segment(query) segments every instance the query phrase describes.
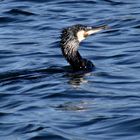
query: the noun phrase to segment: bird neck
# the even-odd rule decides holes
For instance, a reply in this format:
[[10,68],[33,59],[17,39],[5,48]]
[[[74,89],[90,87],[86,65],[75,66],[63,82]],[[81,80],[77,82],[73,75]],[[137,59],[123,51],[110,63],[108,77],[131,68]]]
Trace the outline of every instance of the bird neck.
[[70,65],[72,66],[73,70],[79,71],[80,70],[85,70],[87,71],[92,70],[94,65],[93,65],[91,61],[84,59],[83,59],[78,51],[79,45],[79,41],[75,38],[73,34],[68,32],[64,30],[62,36],[61,35],[61,40],[60,44],[62,52],[64,56]]
[[66,43],[62,43],[61,41],[61,48],[64,56],[68,62],[72,67],[73,70],[78,71],[82,70],[86,71],[90,71],[92,70],[94,66],[91,61],[88,60],[81,57],[80,53],[78,52],[79,42],[75,40],[75,41],[73,40]]
[[79,68],[83,65],[82,64],[83,59],[78,51],[79,43],[78,41],[73,39],[74,40],[69,40],[69,41],[62,44],[61,43],[61,48],[64,56],[69,63],[72,67],[74,69],[81,69]]

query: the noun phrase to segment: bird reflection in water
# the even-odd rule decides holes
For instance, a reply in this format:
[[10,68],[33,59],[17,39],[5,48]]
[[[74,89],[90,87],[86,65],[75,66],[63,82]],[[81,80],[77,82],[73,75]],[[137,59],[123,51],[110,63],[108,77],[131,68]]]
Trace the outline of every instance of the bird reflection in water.
[[73,73],[69,73],[65,76],[69,78],[69,79],[68,83],[74,87],[74,88],[78,88],[79,87],[83,84],[88,83],[88,79],[87,81],[86,77],[91,75],[93,73],[85,73],[79,74],[75,73],[77,74]]

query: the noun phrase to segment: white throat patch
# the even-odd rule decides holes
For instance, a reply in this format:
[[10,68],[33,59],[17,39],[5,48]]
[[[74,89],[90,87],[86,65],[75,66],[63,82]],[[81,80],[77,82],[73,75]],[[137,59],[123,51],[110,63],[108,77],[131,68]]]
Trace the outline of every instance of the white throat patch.
[[78,41],[80,42],[85,39],[84,34],[85,32],[82,30],[78,32],[77,35]]

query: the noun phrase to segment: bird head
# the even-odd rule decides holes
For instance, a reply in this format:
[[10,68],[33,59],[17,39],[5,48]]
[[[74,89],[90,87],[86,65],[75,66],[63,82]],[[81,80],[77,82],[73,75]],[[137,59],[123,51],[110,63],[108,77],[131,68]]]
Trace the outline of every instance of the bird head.
[[104,29],[105,29],[109,28],[105,25],[96,27],[87,26],[79,24],[75,25],[74,25],[68,28],[68,30],[72,31],[72,32],[77,39],[78,39],[79,43],[84,40],[84,39],[90,35],[94,34]]

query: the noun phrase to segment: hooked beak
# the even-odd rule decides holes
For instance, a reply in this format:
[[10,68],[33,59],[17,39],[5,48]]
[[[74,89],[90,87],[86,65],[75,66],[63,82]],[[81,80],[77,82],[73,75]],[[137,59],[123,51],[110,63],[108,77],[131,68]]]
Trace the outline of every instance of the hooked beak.
[[98,32],[102,30],[108,29],[109,27],[105,25],[97,27],[91,27],[91,29],[90,29],[84,33],[85,38],[86,37],[90,35]]

